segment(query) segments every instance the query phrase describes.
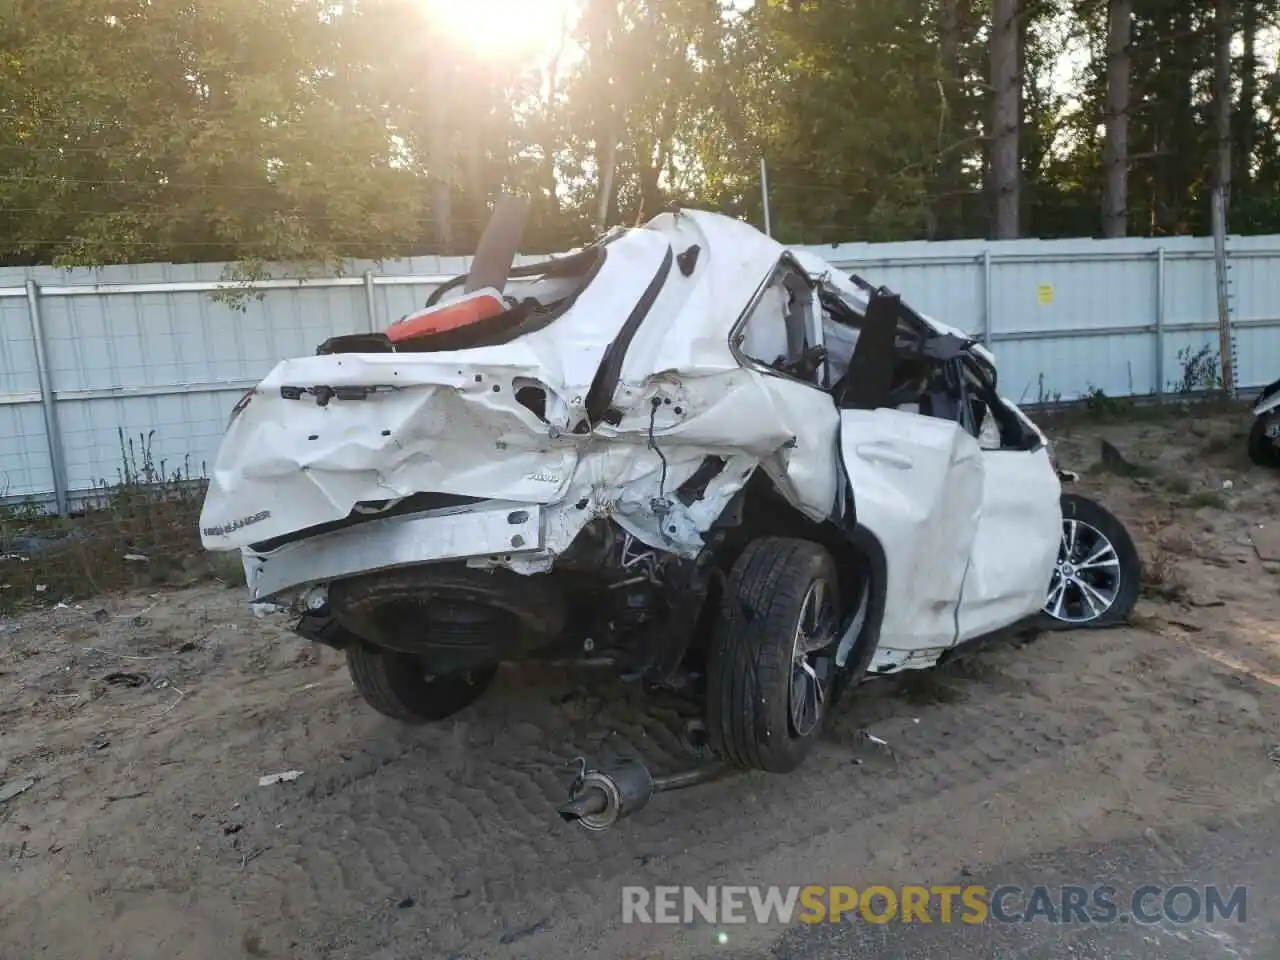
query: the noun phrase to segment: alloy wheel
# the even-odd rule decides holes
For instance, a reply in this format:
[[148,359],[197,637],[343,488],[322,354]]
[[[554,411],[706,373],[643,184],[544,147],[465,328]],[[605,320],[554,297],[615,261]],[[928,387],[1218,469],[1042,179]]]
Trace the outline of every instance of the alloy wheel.
[[1056,620],[1070,624],[1087,624],[1106,614],[1111,608],[1120,592],[1122,575],[1119,555],[1110,540],[1095,527],[1080,520],[1064,518],[1059,552],[1043,611]]
[[830,656],[830,648],[835,638],[836,615],[832,599],[832,592],[824,579],[814,580],[806,594],[793,638],[789,712],[791,725],[797,737],[806,737],[818,727],[826,702],[826,665],[819,661]]

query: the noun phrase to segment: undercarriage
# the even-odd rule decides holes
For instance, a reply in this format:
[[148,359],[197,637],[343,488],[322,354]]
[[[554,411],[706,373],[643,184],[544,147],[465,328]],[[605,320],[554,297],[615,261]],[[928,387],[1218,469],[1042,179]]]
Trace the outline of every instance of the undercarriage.
[[549,573],[523,577],[506,569],[469,566],[462,560],[380,572],[333,582],[320,603],[304,615],[306,633],[315,633],[317,623],[337,623],[346,637],[418,658],[429,674],[444,675],[518,659],[580,655],[611,658],[627,672],[640,673],[653,682],[663,682],[677,673],[694,643],[700,618],[704,619],[716,555],[711,551],[690,562],[646,547],[607,519],[590,522]]

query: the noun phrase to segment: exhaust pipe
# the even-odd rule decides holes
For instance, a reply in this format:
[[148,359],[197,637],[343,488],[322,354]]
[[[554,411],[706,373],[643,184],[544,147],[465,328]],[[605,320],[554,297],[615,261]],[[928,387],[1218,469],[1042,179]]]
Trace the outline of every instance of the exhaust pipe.
[[569,792],[569,800],[558,808],[558,812],[564,822],[576,822],[588,830],[599,831],[607,829],[623,818],[646,806],[654,791],[654,779],[645,765],[636,759],[624,758],[608,771],[586,770],[585,761],[580,758],[581,769]]
[[609,828],[622,819],[644,808],[655,793],[683,789],[710,780],[723,771],[723,764],[715,763],[656,778],[641,761],[625,757],[609,770],[587,770],[585,760],[579,757],[580,771],[569,791],[569,799],[556,810],[564,822],[575,822],[588,830],[601,831]]

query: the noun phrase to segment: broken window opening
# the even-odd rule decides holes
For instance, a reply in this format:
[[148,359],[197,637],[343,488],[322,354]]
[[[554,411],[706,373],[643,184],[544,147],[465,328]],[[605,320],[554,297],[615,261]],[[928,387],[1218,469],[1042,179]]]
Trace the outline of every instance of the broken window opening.
[[733,335],[734,344],[745,357],[775,372],[824,389],[827,375],[825,366],[826,350],[822,343],[822,330],[815,317],[813,285],[802,270],[784,260]]
[[1039,449],[1042,444],[1041,438],[998,393],[996,372],[994,366],[969,349],[962,358],[966,376],[972,380],[975,392],[975,400],[981,403],[982,415],[978,422],[980,431],[985,424],[982,418],[989,413],[998,434],[998,446],[988,446],[984,443],[984,449],[1027,452]]
[[[994,369],[973,351],[976,340],[952,334],[937,333],[895,294],[883,288],[873,291],[853,342],[853,352],[831,391],[836,404],[843,409],[889,408],[957,422],[988,449],[1035,450],[1039,439],[997,395]],[[851,324],[853,312],[833,298],[823,298],[825,329],[836,330]],[[837,356],[833,362],[838,365],[844,358]]]
[[862,313],[846,302],[831,287],[820,290],[820,302],[823,333],[823,346],[827,349],[823,385],[828,390],[844,376],[852,359],[863,321]]

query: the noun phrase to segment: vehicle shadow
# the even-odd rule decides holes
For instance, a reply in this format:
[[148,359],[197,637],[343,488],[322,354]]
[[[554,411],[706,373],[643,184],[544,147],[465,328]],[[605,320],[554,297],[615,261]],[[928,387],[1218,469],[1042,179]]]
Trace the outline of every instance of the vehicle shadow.
[[1106,717],[1091,708],[1041,715],[1005,664],[1030,653],[1011,644],[995,643],[935,671],[875,680],[849,690],[803,765],[792,774],[737,773],[681,792],[659,794],[642,810],[601,835],[559,821],[554,807],[566,799],[576,757],[598,767],[625,756],[642,758],[656,774],[689,768],[696,760],[688,748],[688,729],[701,718],[696,701],[670,693],[653,694],[604,670],[534,662],[505,667],[486,696],[447,722],[415,728],[373,720],[355,754],[316,770],[312,786],[297,802],[260,812],[272,825],[274,855],[259,862],[263,882],[304,883],[314,909],[296,918],[304,927],[324,916],[324,932],[356,919],[343,899],[344,890],[403,887],[411,876],[413,896],[424,909],[399,916],[398,923],[414,926],[428,916],[431,944],[447,951],[505,936],[543,922],[598,910],[600,889],[617,890],[622,883],[658,883],[695,848],[698,874],[733,868],[819,836],[831,828],[832,808],[812,802],[816,792],[839,800],[842,817],[879,815],[1012,774],[1048,751],[1083,743],[1105,731]]

